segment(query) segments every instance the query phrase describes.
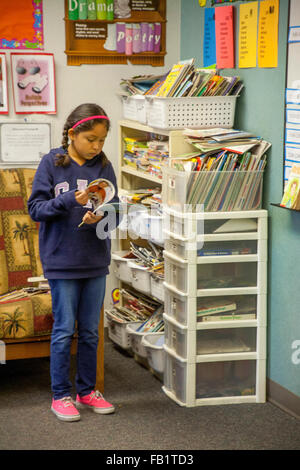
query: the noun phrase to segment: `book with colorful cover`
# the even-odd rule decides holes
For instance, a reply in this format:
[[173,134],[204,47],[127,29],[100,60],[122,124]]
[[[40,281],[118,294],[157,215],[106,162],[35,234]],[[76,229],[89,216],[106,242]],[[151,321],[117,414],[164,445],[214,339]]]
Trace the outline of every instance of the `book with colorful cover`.
[[283,196],[280,205],[287,208],[299,210],[300,208],[300,165],[295,165],[295,163],[292,167],[287,184],[286,184]]

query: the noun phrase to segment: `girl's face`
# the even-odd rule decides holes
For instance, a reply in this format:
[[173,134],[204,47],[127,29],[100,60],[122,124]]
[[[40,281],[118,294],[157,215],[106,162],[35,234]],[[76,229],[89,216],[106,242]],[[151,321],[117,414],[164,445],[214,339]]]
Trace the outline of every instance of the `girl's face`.
[[107,129],[106,125],[102,123],[97,123],[91,130],[85,131],[80,132],[76,134],[73,129],[69,130],[68,134],[71,141],[69,145],[68,150],[70,157],[72,158],[80,164],[84,164],[86,160],[90,160],[92,159],[101,152],[107,135]]

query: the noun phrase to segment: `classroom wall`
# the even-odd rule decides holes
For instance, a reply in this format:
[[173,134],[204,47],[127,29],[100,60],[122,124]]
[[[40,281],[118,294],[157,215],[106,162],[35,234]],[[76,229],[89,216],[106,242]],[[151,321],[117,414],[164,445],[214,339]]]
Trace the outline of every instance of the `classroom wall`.
[[[122,107],[120,99],[116,95],[121,79],[137,75],[165,73],[179,59],[180,49],[180,0],[167,0],[167,53],[164,67],[155,67],[140,65],[94,65],[66,66],[65,42],[64,0],[43,0],[44,22],[44,52],[54,53],[55,67],[57,103],[57,114],[53,116],[47,115],[15,115],[14,111],[10,69],[10,50],[0,50],[6,53],[8,69],[9,116],[1,116],[1,122],[16,121],[23,121],[25,117],[29,121],[44,121],[51,122],[52,130],[52,146],[57,147],[61,145],[63,125],[67,116],[74,107],[85,102],[96,102],[103,107],[111,119],[112,127],[106,140],[104,149],[117,172],[118,152],[118,144],[117,121],[122,118]],[[109,307],[111,300],[111,292],[115,285],[114,277],[110,275],[108,279],[105,305]],[[23,51],[33,53],[35,51]]]
[[[265,176],[263,208],[269,210],[269,251],[268,274],[268,361],[267,374],[269,379],[300,398],[300,317],[299,313],[300,299],[299,281],[300,277],[300,245],[299,241],[300,225],[300,214],[269,205],[281,201],[283,186],[283,158],[285,93],[288,21],[288,0],[280,0],[278,67],[271,69],[226,69],[222,74],[233,75],[240,74],[246,86],[237,102],[235,128],[253,132],[272,143],[272,148],[269,152],[268,165]],[[196,58],[196,66],[203,66],[203,44],[204,10],[196,0],[183,0],[181,6],[181,59]],[[243,2],[235,2],[235,26],[236,64],[238,64],[238,5]],[[211,1],[207,0],[207,7],[211,6]],[[298,351],[292,347],[298,344]]]

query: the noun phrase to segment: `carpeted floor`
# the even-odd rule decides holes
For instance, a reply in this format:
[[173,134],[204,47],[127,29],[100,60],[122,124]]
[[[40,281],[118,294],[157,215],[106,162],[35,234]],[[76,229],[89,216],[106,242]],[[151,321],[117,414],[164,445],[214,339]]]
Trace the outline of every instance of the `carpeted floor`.
[[[161,389],[162,383],[145,368],[107,342],[105,346],[105,397],[116,406],[116,414],[100,416],[89,410],[82,410],[80,422],[65,423],[58,420],[50,410],[51,397],[49,375],[49,359],[14,361],[0,366],[0,450],[165,450],[300,450],[300,421],[286,413],[270,403],[182,408],[166,397]],[[73,359],[72,366],[72,373],[74,376],[75,365]]]

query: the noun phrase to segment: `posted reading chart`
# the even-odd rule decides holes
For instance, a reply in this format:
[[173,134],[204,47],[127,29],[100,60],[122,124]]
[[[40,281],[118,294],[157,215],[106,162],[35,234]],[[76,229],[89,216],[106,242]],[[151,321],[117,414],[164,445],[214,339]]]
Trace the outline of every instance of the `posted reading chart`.
[[252,2],[248,4],[240,4],[240,14],[239,37],[239,67],[242,68],[252,67],[256,67],[257,39],[257,30],[258,8],[258,2]]
[[258,63],[259,67],[277,67],[278,63],[278,31],[279,9],[279,0],[265,0],[260,3],[259,25],[258,40]]

